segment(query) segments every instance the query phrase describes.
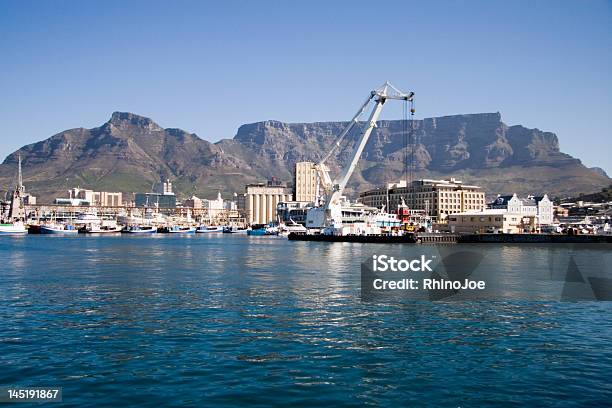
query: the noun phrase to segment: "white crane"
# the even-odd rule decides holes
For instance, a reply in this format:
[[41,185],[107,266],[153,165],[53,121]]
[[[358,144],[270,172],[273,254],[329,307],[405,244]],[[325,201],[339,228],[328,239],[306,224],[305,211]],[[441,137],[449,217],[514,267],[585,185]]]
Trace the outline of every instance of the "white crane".
[[[385,103],[389,99],[412,101],[414,96],[414,92],[404,93],[387,82],[379,88],[370,92],[369,96],[339,136],[329,153],[315,166],[318,174],[317,187],[317,201],[316,206],[308,210],[306,227],[311,228],[324,228],[330,226],[340,226],[342,222],[342,216],[340,199],[349,180],[367,143],[373,129]],[[329,169],[325,163],[338,147],[340,143],[349,132],[359,121],[360,116],[364,113],[371,101],[375,102],[367,122],[367,126],[363,131],[356,146],[351,159],[338,177],[332,181],[329,173]],[[321,188],[325,191],[323,199],[318,195]]]

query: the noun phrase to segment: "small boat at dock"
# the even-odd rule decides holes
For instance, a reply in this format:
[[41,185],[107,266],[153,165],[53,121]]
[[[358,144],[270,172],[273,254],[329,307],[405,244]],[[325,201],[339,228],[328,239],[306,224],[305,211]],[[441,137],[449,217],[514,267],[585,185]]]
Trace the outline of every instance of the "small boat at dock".
[[235,226],[226,226],[225,228],[224,226],[222,232],[225,233],[234,233],[232,234],[241,233],[245,234],[247,233],[247,229],[245,228],[239,228]]
[[223,227],[219,226],[211,226],[201,225],[197,227],[195,232],[198,233],[218,233],[223,232]]
[[195,227],[185,226],[180,226],[176,225],[174,226],[164,228],[163,232],[170,233],[179,233],[188,234],[197,232]]
[[0,235],[18,235],[27,233],[28,231],[24,223],[20,221],[10,223],[0,223]]
[[40,227],[40,234],[53,234],[70,235],[74,235],[78,233],[78,229],[72,225],[68,224],[51,223],[49,224],[42,224]]
[[153,226],[148,226],[130,225],[123,229],[122,232],[126,233],[137,234],[148,234],[157,233],[157,228]]
[[279,230],[278,226],[271,224],[266,225],[264,224],[255,224],[251,228],[247,230],[247,235],[254,236],[258,236],[277,235],[279,234]]
[[89,234],[114,234],[121,233],[123,228],[119,226],[93,224],[87,226],[79,231]]

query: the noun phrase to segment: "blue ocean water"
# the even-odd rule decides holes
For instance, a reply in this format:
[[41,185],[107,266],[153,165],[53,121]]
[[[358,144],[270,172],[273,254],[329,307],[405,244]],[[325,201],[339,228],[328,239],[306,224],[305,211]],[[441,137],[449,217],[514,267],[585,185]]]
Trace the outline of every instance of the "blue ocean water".
[[[338,406],[609,406],[612,400],[612,302],[540,302],[514,301],[377,303],[360,301],[359,264],[372,249],[372,245],[339,243],[291,242],[281,238],[206,234],[186,236],[145,236],[71,237],[47,236],[0,237],[0,386],[63,386],[63,405],[72,406]],[[500,273],[523,260],[546,255],[528,246],[508,248],[492,245],[488,249],[500,258]]]

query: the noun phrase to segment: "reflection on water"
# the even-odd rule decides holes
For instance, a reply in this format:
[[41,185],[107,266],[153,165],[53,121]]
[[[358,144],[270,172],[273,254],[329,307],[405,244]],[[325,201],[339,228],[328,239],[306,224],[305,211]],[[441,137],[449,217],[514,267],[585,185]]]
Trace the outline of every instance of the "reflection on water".
[[[278,238],[206,234],[202,236],[99,237],[53,238],[30,236],[15,240],[0,237],[0,254],[6,262],[0,275],[0,384],[62,385],[67,405],[162,405],[182,404],[241,406],[248,404],[298,406],[326,405],[345,406],[368,404],[382,405],[505,406],[509,403],[549,406],[555,400],[573,400],[580,404],[604,405],[612,396],[607,379],[612,365],[610,302],[453,302],[361,303],[359,299],[359,263],[374,250],[397,251],[399,246],[291,242]],[[517,269],[526,265],[549,267],[550,252],[538,247],[489,246],[488,255],[497,260],[498,272],[506,282],[521,281]]]

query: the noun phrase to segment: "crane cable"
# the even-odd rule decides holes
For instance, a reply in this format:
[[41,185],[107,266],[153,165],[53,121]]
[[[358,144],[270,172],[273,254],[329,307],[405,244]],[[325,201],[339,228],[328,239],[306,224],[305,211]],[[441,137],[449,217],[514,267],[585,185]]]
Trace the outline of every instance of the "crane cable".
[[403,177],[407,182],[408,172],[408,143],[407,120],[407,101],[403,101],[402,108],[402,122],[401,129],[403,149]]
[[409,129],[409,133],[408,137],[411,148],[410,167],[410,178],[409,182],[412,183],[413,179],[413,173],[415,169],[415,164],[414,159],[416,143],[414,136],[414,117],[415,111],[414,104],[414,100],[410,100],[410,113],[408,125]]

